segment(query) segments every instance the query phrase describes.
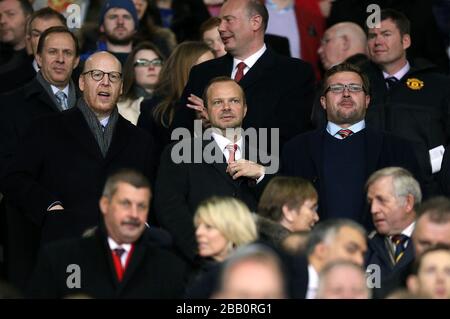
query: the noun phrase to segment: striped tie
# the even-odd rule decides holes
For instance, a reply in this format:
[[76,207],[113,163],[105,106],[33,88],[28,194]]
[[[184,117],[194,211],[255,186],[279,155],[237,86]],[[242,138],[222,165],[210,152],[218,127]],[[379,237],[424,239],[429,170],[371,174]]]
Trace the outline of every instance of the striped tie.
[[59,90],[55,95],[62,109],[64,110],[68,109],[67,99],[66,95],[63,91]]
[[399,235],[393,235],[391,239],[394,244],[395,244],[395,248],[394,257],[395,263],[398,263],[404,254],[406,249],[405,246],[406,243],[409,239],[409,237],[405,235],[401,234],[397,234]]
[[353,131],[352,131],[348,129],[342,129],[337,132],[337,134],[339,134],[342,138],[343,139],[344,139],[353,134]]

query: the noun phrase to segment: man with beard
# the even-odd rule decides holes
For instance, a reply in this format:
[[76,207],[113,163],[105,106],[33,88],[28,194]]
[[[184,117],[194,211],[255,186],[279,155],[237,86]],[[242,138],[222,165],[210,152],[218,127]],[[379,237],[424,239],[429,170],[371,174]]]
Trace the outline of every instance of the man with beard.
[[[136,31],[138,24],[138,17],[136,9],[132,1],[130,0],[110,0],[105,2],[100,12],[99,29],[103,35],[105,41],[99,40],[97,43],[97,51],[107,51],[111,53],[124,65],[127,58],[132,49],[133,41],[133,37]],[[87,52],[80,57],[82,61],[86,60],[93,52]]]
[[317,189],[319,196],[319,215],[321,220],[332,218],[347,218],[352,219],[364,225],[368,228],[372,228],[370,216],[365,203],[364,192],[364,185],[368,176],[377,169],[389,166],[402,166],[415,173],[419,171],[418,164],[412,149],[408,142],[367,127],[364,119],[367,107],[370,101],[370,93],[369,81],[359,68],[351,64],[343,63],[333,67],[325,73],[323,92],[320,100],[322,107],[326,110],[328,121],[326,127],[314,131],[299,135],[286,144],[281,161],[281,174],[289,176],[299,176],[309,179]]
[[99,204],[103,219],[99,227],[88,232],[81,238],[53,243],[43,249],[31,283],[29,293],[31,297],[48,298],[61,298],[69,295],[80,294],[95,298],[179,298],[183,294],[187,268],[183,262],[169,251],[158,247],[152,243],[151,235],[156,231],[145,226],[149,210],[151,197],[150,184],[146,178],[138,172],[126,169],[113,174],[106,182]]

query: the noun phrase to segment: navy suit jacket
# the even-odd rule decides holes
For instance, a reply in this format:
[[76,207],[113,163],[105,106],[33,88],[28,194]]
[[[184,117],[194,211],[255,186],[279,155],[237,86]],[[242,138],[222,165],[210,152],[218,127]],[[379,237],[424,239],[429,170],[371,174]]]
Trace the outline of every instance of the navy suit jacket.
[[[327,212],[329,209],[324,201],[325,195],[326,179],[324,175],[324,161],[323,154],[325,134],[328,134],[325,128],[305,133],[298,136],[287,143],[282,154],[280,174],[288,176],[299,176],[307,179],[311,181],[317,190],[319,197],[319,215],[321,219],[327,218]],[[365,131],[366,151],[366,179],[375,171],[382,168],[390,166],[400,166],[409,170],[420,180],[420,172],[418,163],[413,150],[408,141],[389,134],[385,133],[366,127]],[[367,227],[372,229],[371,218],[368,213],[362,213],[361,217],[358,221]]]

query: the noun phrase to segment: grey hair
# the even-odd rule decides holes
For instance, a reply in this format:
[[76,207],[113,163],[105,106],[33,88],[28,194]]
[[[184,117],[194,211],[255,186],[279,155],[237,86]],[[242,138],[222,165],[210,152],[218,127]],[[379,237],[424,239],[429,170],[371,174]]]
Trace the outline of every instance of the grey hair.
[[366,190],[374,183],[380,179],[386,177],[392,177],[392,179],[395,196],[398,199],[403,198],[410,194],[414,197],[414,204],[415,206],[421,203],[422,199],[422,194],[420,186],[418,182],[409,171],[401,167],[386,167],[375,172],[371,175],[367,181],[366,186]]
[[307,256],[312,255],[317,245],[321,243],[325,243],[328,244],[332,242],[341,228],[346,227],[352,228],[357,231],[366,239],[367,234],[365,229],[361,225],[354,221],[349,219],[343,218],[339,218],[337,219],[332,219],[326,220],[317,224],[312,230],[309,237],[306,247],[306,252]]

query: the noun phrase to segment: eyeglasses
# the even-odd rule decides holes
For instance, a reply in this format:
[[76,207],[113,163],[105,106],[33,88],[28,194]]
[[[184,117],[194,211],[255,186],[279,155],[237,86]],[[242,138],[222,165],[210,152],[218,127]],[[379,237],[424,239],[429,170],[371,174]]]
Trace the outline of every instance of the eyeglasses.
[[103,79],[105,74],[107,74],[109,79],[112,83],[116,83],[120,81],[122,78],[122,74],[119,72],[104,72],[100,70],[91,70],[83,73],[81,74],[84,75],[90,73],[92,79],[98,82],[102,80]]
[[148,59],[137,59],[135,63],[134,64],[135,67],[139,66],[143,66],[147,67],[151,65],[154,67],[157,67],[162,66],[162,60],[160,59],[146,60]]
[[343,93],[345,89],[352,93],[358,93],[366,90],[364,88],[362,85],[358,84],[350,83],[352,84],[333,84],[328,87],[325,91],[325,93],[330,92],[337,94]]

